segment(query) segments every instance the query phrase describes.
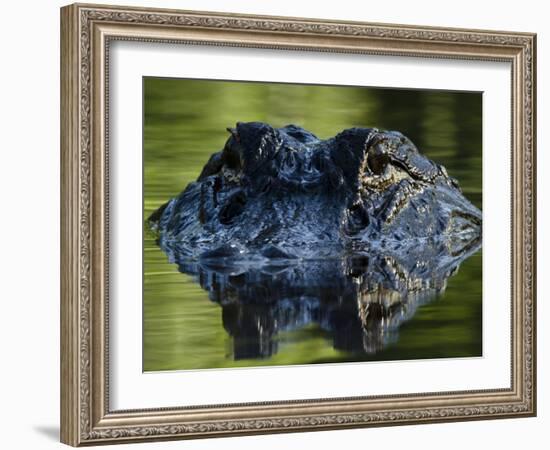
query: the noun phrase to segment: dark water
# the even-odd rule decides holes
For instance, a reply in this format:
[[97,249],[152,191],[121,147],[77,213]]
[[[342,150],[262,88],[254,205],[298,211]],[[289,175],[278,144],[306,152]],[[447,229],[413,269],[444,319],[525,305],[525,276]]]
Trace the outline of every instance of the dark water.
[[[371,299],[349,293],[354,281],[346,275],[354,261],[341,263],[325,262],[317,266],[293,267],[267,273],[250,270],[239,278],[204,268],[190,270],[170,263],[146,229],[144,247],[144,370],[194,369],[331,362],[481,356],[481,297],[482,261],[481,249],[463,261],[455,261],[458,271],[450,276],[442,271],[438,283],[423,294],[398,298],[395,289],[379,293],[389,305],[384,312],[366,308]],[[321,138],[331,137],[343,129],[355,126],[399,130],[412,139],[424,154],[446,167],[450,175],[458,179],[465,195],[481,209],[481,94],[338,87],[145,78],[144,83],[144,217],[148,215],[196,178],[209,156],[222,148],[227,136],[225,128],[239,121],[265,121],[277,127],[294,123],[312,131]],[[302,277],[313,271],[328,283],[296,291],[296,274]],[[381,266],[370,260],[368,267],[360,268],[362,279],[381,275]],[[255,297],[268,294],[269,300],[259,305],[249,300],[250,292]],[[427,249],[424,255],[427,264],[434,264]],[[297,295],[279,295],[290,291]],[[191,276],[181,272],[200,274]]]

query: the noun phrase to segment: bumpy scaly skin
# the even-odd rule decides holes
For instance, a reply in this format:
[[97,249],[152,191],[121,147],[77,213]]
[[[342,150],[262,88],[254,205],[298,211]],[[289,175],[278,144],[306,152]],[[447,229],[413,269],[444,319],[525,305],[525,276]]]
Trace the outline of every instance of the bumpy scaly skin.
[[481,212],[463,196],[456,181],[448,175],[444,168],[420,154],[412,142],[399,132],[364,128],[347,129],[331,139],[321,140],[302,128],[292,125],[277,129],[263,123],[237,123],[223,150],[212,155],[196,182],[190,183],[181,194],[164,205],[150,217],[149,224],[158,232],[160,247],[184,257],[197,258],[242,258],[264,260],[301,258],[312,259],[353,254],[366,248],[383,248],[396,242],[404,243],[427,238],[439,238],[463,243],[479,241],[481,230]]

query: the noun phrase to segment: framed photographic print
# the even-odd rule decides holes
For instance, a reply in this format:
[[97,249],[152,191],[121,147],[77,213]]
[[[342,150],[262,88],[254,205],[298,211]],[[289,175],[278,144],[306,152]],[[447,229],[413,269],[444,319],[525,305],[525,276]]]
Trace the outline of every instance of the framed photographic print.
[[62,166],[61,441],[71,445],[98,444],[527,416],[536,414],[535,345],[535,34],[456,29],[75,4],[61,9]]

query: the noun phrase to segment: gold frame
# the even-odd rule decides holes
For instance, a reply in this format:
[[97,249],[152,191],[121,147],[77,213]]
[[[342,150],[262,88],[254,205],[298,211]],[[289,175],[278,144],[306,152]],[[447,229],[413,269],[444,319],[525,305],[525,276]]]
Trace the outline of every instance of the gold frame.
[[[152,440],[207,437],[465,420],[528,416],[536,415],[535,262],[536,258],[535,161],[535,71],[536,34],[440,28],[247,15],[75,4],[61,8],[61,408],[61,441],[74,446]],[[460,59],[507,61],[512,66],[512,300],[512,328],[511,386],[507,389],[310,400],[148,410],[110,411],[108,394],[108,171],[108,115],[107,104],[109,43],[113,40],[131,40],[246,47]]]

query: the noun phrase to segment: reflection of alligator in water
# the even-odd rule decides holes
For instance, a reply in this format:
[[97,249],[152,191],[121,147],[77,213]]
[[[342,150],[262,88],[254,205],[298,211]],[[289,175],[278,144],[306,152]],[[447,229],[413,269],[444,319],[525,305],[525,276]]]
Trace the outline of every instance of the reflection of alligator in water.
[[262,123],[238,123],[222,150],[211,157],[196,182],[190,183],[182,193],[158,209],[149,219],[149,224],[158,234],[159,245],[184,272],[198,276],[202,287],[222,306],[224,326],[234,338],[236,358],[268,356],[276,352],[276,333],[313,323],[332,334],[335,348],[372,353],[392,340],[399,325],[413,315],[417,306],[431,299],[445,287],[446,281],[463,259],[479,247],[481,238],[481,212],[463,196],[456,181],[439,165],[421,155],[411,141],[398,132],[359,128],[345,130],[332,139],[321,140],[302,128],[291,125],[278,129]]
[[335,349],[358,353],[375,353],[397,339],[399,325],[413,317],[417,307],[432,300],[445,289],[447,278],[456,272],[461,261],[479,248],[480,243],[466,242],[464,248],[450,248],[447,240],[432,239],[416,242],[414,246],[387,248],[383,251],[366,251],[343,258],[304,261],[284,260],[263,264],[257,260],[212,259],[194,260],[168,250],[169,260],[178,263],[180,271],[195,276],[203,289],[208,291],[210,299],[221,306],[223,324],[226,330],[233,338],[233,355],[235,359],[267,357],[277,353],[280,333],[315,325],[332,340]]

